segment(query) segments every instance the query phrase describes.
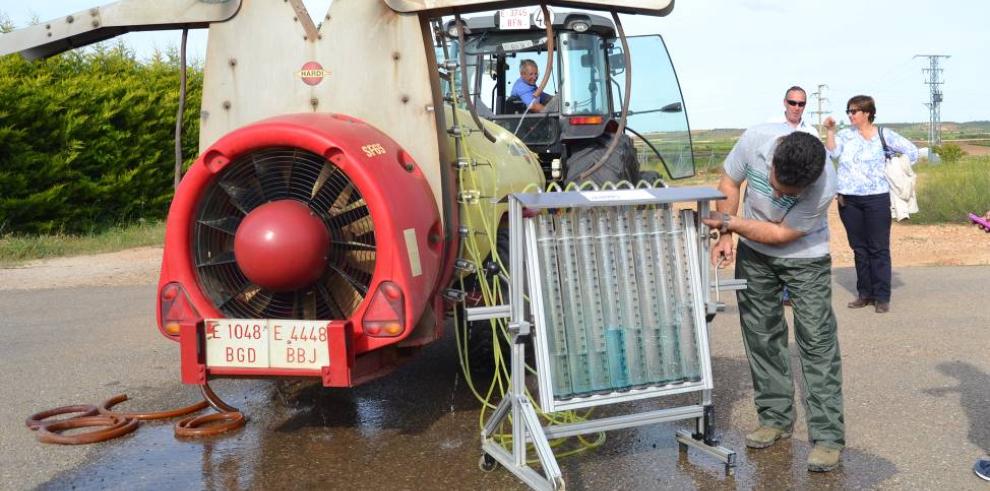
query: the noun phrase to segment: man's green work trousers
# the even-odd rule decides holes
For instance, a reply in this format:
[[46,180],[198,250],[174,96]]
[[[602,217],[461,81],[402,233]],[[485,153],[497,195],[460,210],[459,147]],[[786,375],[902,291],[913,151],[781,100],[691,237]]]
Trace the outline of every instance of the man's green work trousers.
[[747,288],[737,292],[742,332],[755,392],[755,403],[761,425],[784,429],[791,429],[795,420],[794,401],[794,386],[791,378],[787,328],[782,301],[782,288],[787,285],[794,314],[794,327],[806,392],[807,425],[812,442],[834,447],[845,446],[842,389],[841,359],[837,335],[837,325],[831,303],[831,256],[802,259],[775,258],[757,252],[739,242],[736,261],[736,278],[747,280]]

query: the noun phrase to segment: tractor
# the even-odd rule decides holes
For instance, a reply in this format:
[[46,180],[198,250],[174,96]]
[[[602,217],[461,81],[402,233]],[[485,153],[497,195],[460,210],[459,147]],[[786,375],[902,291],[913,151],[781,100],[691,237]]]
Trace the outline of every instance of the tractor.
[[[508,22],[503,11],[445,23],[445,30],[455,53],[464,55],[466,95],[480,116],[512,132],[537,154],[547,180],[567,183],[590,180],[596,183],[684,178],[694,175],[693,157],[687,118],[679,85],[663,39],[658,34],[620,38],[614,21],[594,13],[568,11],[550,14],[549,24],[537,7],[517,22]],[[511,90],[517,83],[523,60],[550,69],[544,93],[557,95],[544,111],[533,111]],[[625,119],[624,133],[616,148],[600,166],[592,168],[606,151],[622,116],[623,94],[630,90],[625,84],[628,71],[623,41],[628,48],[631,59],[639,61],[631,78],[633,97]],[[457,36],[461,24],[466,34]]]
[[[468,295],[456,286],[463,277],[486,274],[486,262],[497,255],[497,235],[504,229],[505,197],[514,192],[545,188],[548,180],[564,178],[579,154],[606,134],[611,121],[641,139],[646,169],[662,161],[667,178],[693,173],[687,122],[677,82],[658,36],[623,40],[615,24],[591,13],[568,13],[549,23],[559,54],[550,58],[562,107],[554,114],[517,114],[505,92],[521,58],[546,56],[545,43],[530,26],[517,32],[493,28],[493,15],[462,16],[525,7],[528,2],[475,0],[335,0],[326,14],[312,18],[301,0],[122,0],[0,35],[0,55],[14,53],[30,58],[46,57],[132,31],[208,29],[198,158],[181,179],[168,213],[163,257],[156,295],[158,329],[165,338],[178,343],[182,382],[193,385],[224,377],[310,377],[328,387],[350,387],[384,375],[443,334],[449,312]],[[568,0],[563,6],[604,12],[664,16],[673,9],[673,0]],[[487,75],[492,75],[492,98],[482,97]],[[479,115],[482,102],[490,103],[491,114]],[[460,97],[458,87],[470,90],[470,97]]]

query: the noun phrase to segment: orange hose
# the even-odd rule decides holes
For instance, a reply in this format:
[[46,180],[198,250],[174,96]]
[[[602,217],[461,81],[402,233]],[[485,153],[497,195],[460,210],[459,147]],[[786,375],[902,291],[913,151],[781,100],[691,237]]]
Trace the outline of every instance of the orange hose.
[[126,412],[112,411],[110,408],[129,399],[126,394],[120,394],[109,399],[97,407],[99,413],[105,416],[116,416],[133,419],[142,420],[146,420],[163,419],[186,415],[203,409],[209,406],[208,402],[204,400],[192,405],[172,410],[153,412]]
[[[85,416],[72,418],[43,425],[37,429],[37,439],[44,443],[64,444],[69,445],[95,443],[115,438],[134,431],[139,423],[136,419],[123,418],[115,416]],[[58,433],[65,430],[85,427],[103,427],[105,428],[82,433],[78,433],[71,435],[63,435]]]
[[94,416],[99,412],[95,405],[85,404],[83,405],[74,405],[64,406],[45,411],[39,412],[32,415],[27,418],[26,423],[27,427],[32,430],[37,430],[42,427],[48,425],[56,423],[54,422],[45,423],[44,420],[53,416],[72,413],[81,413],[71,418],[59,421],[65,421],[80,417]]
[[175,427],[175,433],[177,437],[194,437],[211,436],[227,432],[244,426],[246,422],[244,415],[238,411],[233,412],[225,412],[209,414],[205,415],[188,417],[178,422]]

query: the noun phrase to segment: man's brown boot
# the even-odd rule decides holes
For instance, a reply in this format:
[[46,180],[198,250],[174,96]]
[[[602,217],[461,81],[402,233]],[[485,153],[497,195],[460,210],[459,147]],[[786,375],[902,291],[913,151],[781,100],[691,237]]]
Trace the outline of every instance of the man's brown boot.
[[808,470],[814,472],[828,472],[836,468],[839,464],[839,460],[842,447],[831,447],[820,444],[816,444],[808,456]]
[[856,309],[865,307],[874,303],[874,300],[869,298],[864,298],[860,297],[855,300],[847,304],[847,308]]
[[746,443],[747,447],[757,449],[767,448],[772,445],[778,440],[788,438],[791,436],[790,430],[765,426],[760,426],[758,429],[746,436]]

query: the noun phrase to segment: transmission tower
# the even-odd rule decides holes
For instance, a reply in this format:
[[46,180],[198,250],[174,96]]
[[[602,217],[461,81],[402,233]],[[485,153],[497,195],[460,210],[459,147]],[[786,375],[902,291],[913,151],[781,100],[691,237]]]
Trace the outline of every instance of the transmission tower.
[[828,88],[827,84],[819,84],[817,87],[817,91],[812,93],[811,96],[815,97],[817,102],[817,111],[810,111],[812,115],[817,115],[817,128],[820,135],[823,131],[822,122],[822,115],[826,112],[822,108],[829,99],[824,96],[824,89]]
[[930,102],[923,104],[930,109],[929,138],[929,149],[941,144],[940,104],[943,100],[943,94],[940,86],[944,83],[941,76],[942,70],[939,66],[939,58],[949,58],[949,55],[915,55],[914,58],[929,58],[929,67],[922,70],[923,74],[927,77],[925,84],[930,85]]

